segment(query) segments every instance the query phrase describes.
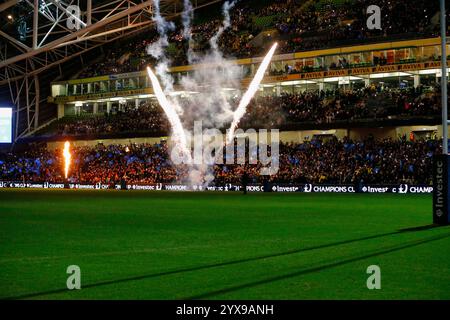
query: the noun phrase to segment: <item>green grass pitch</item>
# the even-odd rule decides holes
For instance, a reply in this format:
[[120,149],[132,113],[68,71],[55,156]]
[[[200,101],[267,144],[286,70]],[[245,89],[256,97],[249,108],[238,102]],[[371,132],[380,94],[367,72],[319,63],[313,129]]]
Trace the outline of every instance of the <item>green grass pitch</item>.
[[[429,228],[431,217],[431,195],[293,194],[182,193],[161,192],[13,190],[0,190],[0,298],[33,299],[350,299],[450,299],[450,227]],[[66,287],[68,265],[78,265],[81,269],[81,290],[69,291]],[[367,270],[371,264],[381,267],[381,290],[367,290]]]

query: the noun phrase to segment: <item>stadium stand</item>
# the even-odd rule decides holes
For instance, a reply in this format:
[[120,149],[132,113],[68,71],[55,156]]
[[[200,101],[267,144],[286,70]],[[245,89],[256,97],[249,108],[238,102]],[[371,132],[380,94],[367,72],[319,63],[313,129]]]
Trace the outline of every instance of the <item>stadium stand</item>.
[[[346,90],[342,89],[322,91],[307,91],[300,93],[290,94],[286,93],[279,96],[265,96],[253,100],[248,109],[248,113],[240,123],[241,128],[299,128],[306,123],[315,124],[323,124],[344,123],[357,124],[363,121],[421,118],[437,118],[440,113],[440,91],[439,86],[410,88],[401,89],[378,85],[373,85],[362,89]],[[143,100],[137,108],[133,103],[125,104],[121,110],[100,115],[65,117],[39,132],[38,135],[67,137],[74,136],[99,135],[106,136],[119,133],[144,133],[148,135],[156,135],[168,132],[169,127],[165,116],[155,100]]]
[[[287,53],[326,48],[336,46],[360,44],[370,42],[380,42],[395,39],[406,39],[436,36],[439,30],[437,25],[430,22],[438,10],[438,3],[434,1],[425,1],[413,2],[397,0],[384,0],[377,3],[383,12],[391,12],[383,20],[383,30],[366,30],[365,25],[367,17],[365,10],[373,2],[366,0],[356,0],[286,1],[276,0],[262,7],[254,1],[240,2],[231,10],[231,28],[221,37],[219,46],[225,56],[241,58],[254,56],[262,54],[269,43],[279,40],[281,52]],[[107,54],[103,63],[93,65],[84,70],[80,77],[85,77],[142,70],[144,66],[155,61],[146,52],[147,45],[157,40],[157,34],[151,31],[150,34],[143,34],[116,45]],[[209,41],[221,24],[221,19],[215,19],[193,26],[194,51],[202,52],[209,49]],[[170,35],[169,55],[173,65],[187,65],[187,46],[180,27]],[[258,36],[264,40],[253,44]]]
[[[379,140],[372,138],[356,142],[346,137],[340,141],[334,138],[327,141],[316,139],[299,144],[285,143],[280,144],[280,168],[277,174],[270,177],[271,181],[290,183],[298,182],[319,183],[336,183],[357,184],[361,183],[386,184],[405,183],[430,185],[432,156],[440,150],[439,142],[432,140],[409,141],[406,137],[401,137],[397,140],[387,139]],[[186,180],[188,171],[171,164],[169,157],[169,149],[165,142],[154,144],[108,145],[99,144],[93,147],[74,147],[74,167],[68,181],[79,182],[114,184],[124,178],[130,183],[149,183],[182,182]],[[62,153],[60,149],[48,150],[45,145],[38,144],[23,153],[11,153],[3,156],[0,161],[0,180],[46,182],[60,182],[64,180],[62,168]],[[214,169],[215,183],[239,183],[242,173],[243,165],[216,165]],[[259,175],[261,164],[246,167],[251,183],[261,182],[264,177]]]
[[[256,1],[238,1],[231,11],[231,25],[219,40],[219,48],[226,58],[246,58],[238,60],[245,74],[244,83],[253,74],[259,58],[271,43],[279,41],[278,56],[272,63],[265,77],[270,78],[250,104],[246,114],[239,124],[240,128],[265,128],[285,131],[373,126],[422,125],[438,125],[440,113],[440,88],[437,80],[440,55],[436,45],[438,3],[434,1],[377,0],[382,12],[392,13],[384,16],[382,30],[365,29],[369,0],[274,0]],[[29,144],[24,152],[3,154],[0,162],[1,180],[62,181],[61,151],[46,147],[47,141],[104,139],[169,136],[170,130],[165,114],[151,94],[148,80],[141,70],[157,61],[147,53],[147,47],[158,39],[159,34],[152,28],[104,47],[104,56],[94,56],[84,69],[70,69],[65,81],[54,72],[46,76],[55,80],[42,93],[50,97],[40,117],[47,125],[21,141]],[[339,183],[401,183],[430,184],[431,157],[440,147],[434,138],[408,139],[403,135],[396,139],[381,137],[354,139],[342,137],[323,140],[316,137],[303,142],[283,142],[281,148],[281,170],[270,180],[280,182]],[[127,181],[139,183],[180,182],[186,179],[187,172],[171,164],[168,158],[168,146],[162,142],[157,144],[131,144],[127,146],[112,143],[74,148],[75,165],[70,181],[111,183],[125,177]],[[175,21],[177,28],[169,34],[168,54],[170,58],[176,85],[180,77],[195,68],[196,60],[187,61],[188,47],[199,54],[210,49],[209,39],[214,35],[222,22],[220,14],[213,16],[207,11],[199,14],[192,28],[192,40],[189,45],[183,35],[180,21]],[[242,166],[215,166],[215,183],[238,183],[242,172]],[[261,182],[257,173],[258,165],[250,168],[252,182]],[[238,94],[230,100],[237,105]],[[381,78],[371,77],[376,72]],[[36,145],[33,141],[45,141]]]

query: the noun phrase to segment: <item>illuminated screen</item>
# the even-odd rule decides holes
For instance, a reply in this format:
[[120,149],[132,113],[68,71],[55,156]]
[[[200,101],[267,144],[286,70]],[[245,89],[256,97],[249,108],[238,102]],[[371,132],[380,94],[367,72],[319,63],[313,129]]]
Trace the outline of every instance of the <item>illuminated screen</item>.
[[12,109],[10,108],[0,108],[0,143],[12,143]]

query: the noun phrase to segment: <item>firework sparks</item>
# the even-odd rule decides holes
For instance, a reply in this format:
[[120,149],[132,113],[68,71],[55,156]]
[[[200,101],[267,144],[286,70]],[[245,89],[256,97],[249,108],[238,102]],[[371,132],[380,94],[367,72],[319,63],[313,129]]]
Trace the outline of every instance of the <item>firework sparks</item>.
[[70,145],[69,141],[66,141],[64,145],[63,153],[64,161],[64,168],[65,176],[66,180],[68,178],[68,174],[71,161]]
[[153,90],[159,103],[164,111],[171,125],[173,132],[173,140],[175,144],[179,149],[182,154],[183,158],[187,160],[188,163],[191,163],[192,159],[191,153],[187,146],[187,138],[180,119],[173,106],[168,100],[163,91],[157,78],[150,68],[147,66],[147,71],[152,84]]
[[233,115],[233,120],[229,129],[227,139],[227,143],[230,143],[233,139],[235,130],[241,119],[245,113],[248,105],[258,89],[267,68],[277,47],[277,43],[275,43],[267,54],[264,58],[256,73],[249,86],[249,87],[241,99],[239,104]]

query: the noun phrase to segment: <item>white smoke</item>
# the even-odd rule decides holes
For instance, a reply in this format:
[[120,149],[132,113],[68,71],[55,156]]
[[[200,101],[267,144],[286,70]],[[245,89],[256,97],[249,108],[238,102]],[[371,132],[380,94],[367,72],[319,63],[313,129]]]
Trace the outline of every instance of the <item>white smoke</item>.
[[[203,54],[195,54],[191,48],[192,38],[192,30],[193,8],[190,0],[184,0],[184,11],[181,16],[183,27],[183,38],[189,42],[188,58],[189,62],[195,61],[200,65],[187,75],[183,76],[179,81],[177,90],[185,91],[190,93],[189,97],[184,98],[174,97],[166,97],[164,109],[170,109],[170,114],[166,113],[169,117],[172,124],[178,124],[172,129],[177,151],[191,149],[191,143],[185,139],[185,134],[181,133],[179,122],[185,130],[191,128],[195,120],[202,120],[203,129],[224,128],[233,121],[234,129],[238,122],[234,103],[230,104],[230,88],[235,89],[233,98],[237,98],[237,93],[240,88],[243,75],[243,69],[233,61],[225,59],[219,49],[219,41],[221,36],[231,24],[230,9],[234,7],[236,1],[230,2],[226,1],[222,8],[223,20],[218,30],[209,40],[210,50]],[[158,60],[155,70],[163,85],[165,96],[174,92],[174,81],[169,71],[170,61],[165,52],[168,45],[168,33],[174,29],[174,24],[166,21],[161,15],[159,9],[159,0],[154,0],[154,18],[160,39],[147,47],[147,52]],[[190,162],[189,166],[189,182],[194,185],[207,185],[211,183],[214,177],[212,165],[196,164]],[[163,99],[160,94],[159,99],[160,103]],[[153,78],[152,83],[158,80]],[[242,112],[238,112],[240,117]]]
[[[229,10],[235,5],[235,1],[230,4],[227,0],[223,6],[222,11],[224,19],[218,30],[210,40],[211,49],[203,55],[198,55],[193,52],[190,44],[188,52],[188,60],[191,64],[194,61],[201,65],[189,74],[181,78],[180,83],[182,90],[197,93],[184,100],[183,111],[184,109],[183,123],[186,127],[190,127],[195,120],[201,119],[204,129],[215,128],[222,128],[233,120],[233,107],[223,88],[232,88],[239,89],[243,75],[242,69],[233,61],[224,59],[223,55],[219,50],[218,42],[222,34],[230,25],[230,15]],[[195,184],[209,185],[214,180],[213,166],[209,165],[199,165],[197,164],[192,166],[189,175],[190,183]],[[185,19],[183,22],[185,33],[190,27],[190,20]],[[192,34],[189,35],[188,39],[192,42]],[[190,6],[185,5],[185,10]]]
[[156,74],[161,78],[164,88],[164,92],[169,92],[173,91],[173,79],[169,73],[170,59],[166,56],[165,51],[169,44],[168,37],[167,33],[175,30],[175,24],[166,20],[161,16],[160,7],[160,0],[153,0],[154,12],[153,20],[156,24],[157,30],[159,35],[159,39],[147,46],[147,53],[157,59],[158,63],[155,68]]
[[222,11],[224,18],[222,24],[222,25],[217,32],[210,40],[210,44],[213,51],[218,51],[218,41],[225,30],[229,28],[231,23],[231,20],[229,11],[235,6],[236,2],[236,1],[231,2],[226,1],[223,6]]
[[191,26],[194,15],[193,17],[194,10],[193,12],[193,7],[190,0],[184,0],[184,10],[181,17],[182,19],[183,28],[182,33],[183,38],[188,42],[188,48],[187,53],[188,63],[190,64],[194,63],[195,60],[196,62],[196,56],[192,48],[194,41],[192,37],[192,26]]
[[[219,50],[217,42],[221,35],[230,25],[230,15],[229,10],[234,7],[235,1],[230,4],[227,0],[223,6],[222,11],[224,19],[216,34],[210,40],[211,50],[202,55],[189,56],[193,53],[188,53],[188,57],[191,62],[195,58],[200,66],[188,75],[182,77],[180,81],[180,85],[184,91],[193,92],[199,92],[190,97],[184,110],[190,112],[185,112],[184,123],[190,124],[197,119],[202,119],[204,125],[208,128],[221,128],[232,120],[234,108],[230,105],[228,97],[223,89],[230,88],[239,89],[244,74],[242,68],[237,65],[234,61],[225,59]],[[186,3],[191,1],[185,0]]]
[[193,17],[193,8],[190,0],[184,0],[184,10],[182,13],[182,18],[183,30],[182,35],[183,33],[183,38],[189,41],[190,41],[192,37],[192,33],[191,24]]

